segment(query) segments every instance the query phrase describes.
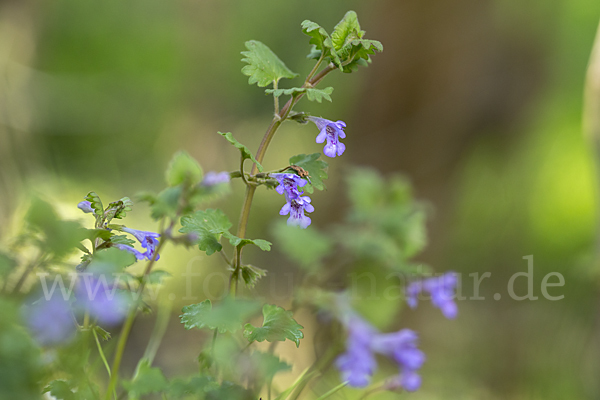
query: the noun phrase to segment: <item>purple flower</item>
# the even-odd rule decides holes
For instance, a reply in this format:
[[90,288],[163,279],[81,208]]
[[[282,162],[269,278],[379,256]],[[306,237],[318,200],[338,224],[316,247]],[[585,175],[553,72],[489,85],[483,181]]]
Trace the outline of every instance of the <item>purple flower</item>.
[[[139,261],[144,258],[151,260],[159,243],[158,238],[161,234],[145,231],[137,230],[125,227],[122,230],[134,236],[141,244],[143,248],[146,248],[146,252],[142,253],[130,246],[124,245],[115,245],[115,247],[128,251],[135,255]],[[156,261],[160,258],[159,254],[156,255]]]
[[304,229],[308,227],[311,223],[311,220],[308,216],[304,215],[304,212],[314,212],[314,207],[310,204],[311,200],[308,196],[303,196],[291,200],[284,205],[280,211],[280,215],[284,215],[291,214],[287,221],[287,225],[298,226]]
[[313,117],[308,117],[308,119],[316,124],[320,132],[316,139],[316,143],[323,143],[326,139],[327,143],[324,148],[324,154],[329,157],[341,156],[345,150],[345,145],[338,140],[341,138],[345,138],[346,136],[343,129],[347,126],[343,121],[334,122],[323,118]]
[[384,334],[380,333],[366,321],[353,313],[345,322],[348,332],[346,351],[336,361],[337,368],[341,371],[343,379],[348,381],[349,385],[355,387],[366,387],[377,366],[375,358],[375,353],[383,354],[396,362],[400,370],[398,382],[406,391],[415,391],[420,387],[421,379],[417,372],[425,361],[425,354],[417,348],[417,333],[408,329],[404,329],[397,332]]
[[230,182],[230,175],[227,171],[217,173],[212,171],[205,174],[203,179],[200,185],[206,187],[212,187],[219,184],[226,183]]
[[416,372],[423,364],[425,360],[425,355],[416,345],[418,338],[417,334],[413,331],[408,329],[404,329],[395,333],[379,334],[373,338],[372,347],[374,351],[384,354],[396,361],[400,368],[401,373],[400,378],[400,383],[405,390],[410,391],[415,391],[420,387],[421,381],[420,377]]
[[443,315],[449,319],[455,319],[458,313],[457,305],[454,301],[454,293],[457,283],[457,279],[454,273],[450,272],[438,277],[429,278],[421,281],[412,282],[406,290],[406,299],[409,307],[414,308],[418,305],[418,295],[424,291],[428,292],[431,296],[431,300],[433,305],[441,310]]
[[122,321],[126,316],[131,306],[131,302],[128,296],[122,291],[117,288],[117,282],[114,281],[109,283],[104,275],[92,276],[90,273],[83,276],[83,281],[79,281],[75,291],[78,304],[84,312],[88,312],[90,316],[103,325],[112,326],[116,325]]
[[85,213],[93,213],[94,211],[91,207],[91,202],[87,201],[80,201],[82,202],[78,203],[77,207]]
[[143,253],[139,251],[131,246],[123,244],[114,244],[113,247],[115,247],[121,250],[123,250],[131,253],[135,256],[137,260],[141,260],[146,259],[146,252]]
[[37,342],[43,346],[48,346],[61,344],[70,341],[75,335],[76,331],[76,327],[71,310],[69,301],[65,300],[59,295],[55,295],[48,299],[41,298],[30,305],[23,307],[22,314],[28,328]]
[[343,380],[348,381],[349,385],[355,387],[363,387],[367,386],[377,366],[375,358],[371,348],[372,337],[376,334],[376,330],[363,320],[359,318],[351,318],[348,326],[349,332],[347,342],[347,351],[340,356],[336,361],[336,365],[342,374]]
[[307,182],[296,174],[288,173],[279,173],[277,174],[272,174],[271,176],[276,179],[279,183],[275,190],[281,195],[285,194],[286,200],[287,201],[298,198],[304,191],[299,191],[299,187],[305,186]]

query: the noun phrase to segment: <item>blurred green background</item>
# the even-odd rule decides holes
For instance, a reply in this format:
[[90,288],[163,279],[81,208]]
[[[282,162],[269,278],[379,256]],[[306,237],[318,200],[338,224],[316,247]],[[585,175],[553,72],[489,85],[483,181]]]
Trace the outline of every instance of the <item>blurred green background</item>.
[[[368,37],[382,41],[385,51],[373,57],[373,65],[350,75],[332,74],[326,84],[335,87],[332,104],[300,104],[299,109],[348,123],[345,155],[331,162],[328,191],[313,195],[313,225],[324,228],[342,218],[346,204],[342,177],[351,165],[373,166],[385,174],[400,172],[412,180],[417,197],[432,204],[428,250],[419,259],[439,271],[454,270],[464,274],[492,272],[479,291],[486,300],[460,301],[460,318],[449,322],[427,306],[407,315],[398,325],[419,330],[428,360],[423,370],[424,386],[412,399],[600,399],[600,312],[599,269],[595,252],[598,215],[597,180],[592,149],[581,130],[582,97],[586,66],[600,15],[600,3],[592,0],[460,0],[298,1],[156,0],[56,1],[11,0],[0,3],[0,234],[5,239],[17,231],[27,194],[37,193],[61,203],[66,216],[82,218],[73,207],[91,189],[108,198],[131,196],[143,189],[160,190],[165,166],[174,151],[185,148],[208,170],[231,170],[237,163],[238,153],[215,132],[230,131],[254,152],[271,118],[272,100],[240,73],[244,41],[254,39],[268,44],[291,69],[303,75],[310,70],[308,38],[301,33],[300,23],[307,18],[331,29],[349,8],[357,11]],[[276,137],[264,164],[268,170],[282,165],[291,154],[321,151],[321,146],[314,143],[315,129],[287,123]],[[195,337],[174,322],[156,361],[174,374],[194,366]],[[272,192],[258,191],[248,231],[267,239],[281,201]],[[539,301],[515,301],[507,297],[506,284],[513,273],[526,270],[526,255],[534,255],[534,289]],[[542,299],[539,288],[544,274],[556,271],[564,274],[566,286],[549,290],[566,298],[555,302]],[[259,261],[261,266],[283,275],[286,266],[275,251]],[[241,203],[240,185],[235,185],[233,194],[222,206],[234,221]],[[141,229],[154,229],[143,206],[131,213]],[[200,257],[194,269],[210,270],[212,261]],[[142,335],[153,325],[142,320],[133,335]],[[190,251],[181,262],[195,262],[198,252]],[[382,394],[373,398],[394,398],[399,395]],[[493,300],[493,293],[502,293],[502,300]],[[351,389],[339,395],[353,397]]]

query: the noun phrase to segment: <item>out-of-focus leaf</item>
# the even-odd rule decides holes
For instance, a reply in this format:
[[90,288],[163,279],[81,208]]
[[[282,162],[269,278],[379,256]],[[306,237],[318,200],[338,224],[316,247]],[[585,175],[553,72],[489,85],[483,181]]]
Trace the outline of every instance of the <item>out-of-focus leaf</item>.
[[273,232],[277,239],[277,244],[281,246],[282,252],[305,269],[313,272],[319,269],[320,261],[332,250],[333,245],[332,241],[328,236],[318,232],[316,229],[302,229],[282,223],[274,224]]
[[130,381],[123,381],[122,384],[129,394],[130,399],[135,399],[150,393],[159,393],[168,389],[169,385],[167,380],[160,369],[151,367],[145,359],[140,365],[136,376]]
[[287,339],[294,341],[298,347],[301,339],[304,337],[302,330],[304,327],[298,324],[292,317],[292,312],[284,309],[275,305],[266,304],[263,308],[263,315],[264,319],[262,327],[255,327],[250,324],[246,324],[244,328],[244,336],[249,342],[256,341],[261,342],[265,340],[270,342],[277,341],[284,341]]
[[241,329],[243,322],[260,309],[260,305],[257,301],[234,299],[227,297],[213,307],[210,299],[199,303],[183,307],[183,313],[180,317],[183,324],[186,329],[199,328],[218,329],[220,333],[228,332],[234,332]]
[[197,161],[184,151],[180,151],[174,155],[166,171],[166,181],[169,186],[177,186],[183,183],[187,183],[189,186],[193,186],[201,181],[203,176],[203,171]]

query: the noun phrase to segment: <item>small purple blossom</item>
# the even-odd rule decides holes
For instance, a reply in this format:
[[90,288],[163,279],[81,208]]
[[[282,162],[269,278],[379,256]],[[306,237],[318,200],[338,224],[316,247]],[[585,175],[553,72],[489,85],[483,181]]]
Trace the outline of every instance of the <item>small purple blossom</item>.
[[309,120],[315,123],[320,131],[319,135],[315,138],[317,143],[322,143],[327,141],[323,151],[326,156],[331,157],[341,156],[345,150],[345,145],[338,140],[342,138],[346,137],[344,130],[346,125],[342,120],[335,122],[323,118],[315,117],[308,117]]
[[79,281],[75,291],[78,306],[85,312],[89,313],[91,317],[98,321],[101,325],[112,326],[117,325],[126,317],[131,305],[129,297],[122,291],[118,289],[117,281],[108,282],[104,275],[93,276],[86,274],[81,282]]
[[[119,249],[128,251],[135,255],[139,261],[144,258],[151,260],[153,257],[159,242],[157,238],[159,238],[160,234],[152,232],[138,230],[125,227],[122,230],[132,235],[141,243],[142,247],[146,249],[146,251],[142,253],[130,246],[124,245],[114,245]],[[156,261],[160,258],[159,254],[156,255]]]
[[306,185],[307,181],[303,179],[299,176],[295,174],[289,173],[279,173],[277,174],[272,174],[271,176],[276,179],[279,183],[275,190],[281,195],[285,194],[286,200],[287,201],[298,198],[299,196],[303,194],[303,191],[299,191],[298,187],[302,187]]
[[93,213],[94,211],[91,207],[91,202],[87,201],[80,201],[82,202],[78,203],[77,207],[85,213]]
[[221,172],[214,172],[212,171],[205,174],[203,179],[200,185],[206,187],[212,187],[219,184],[226,183],[230,182],[230,175],[227,171]]
[[32,335],[39,344],[43,346],[49,346],[62,344],[68,342],[75,336],[76,328],[69,301],[64,299],[61,295],[56,294],[48,299],[43,297],[29,305],[23,307],[22,314],[28,328]]
[[456,318],[458,311],[457,305],[454,301],[454,294],[457,283],[457,279],[454,273],[450,272],[438,277],[429,278],[421,281],[416,281],[411,283],[406,290],[406,298],[408,306],[412,308],[417,307],[419,294],[426,290],[431,296],[431,300],[433,305],[441,310],[443,315],[448,319],[452,319]]
[[384,334],[379,332],[367,322],[353,313],[345,322],[348,332],[346,351],[336,361],[336,365],[342,374],[343,379],[348,381],[349,385],[353,387],[366,387],[377,366],[375,358],[375,353],[383,354],[396,362],[400,370],[400,374],[397,381],[406,391],[415,391],[421,386],[421,379],[417,372],[425,361],[425,354],[417,348],[418,335],[413,331],[408,329],[404,329],[397,332]]
[[304,215],[304,212],[314,212],[314,207],[310,204],[311,200],[308,196],[303,196],[291,200],[284,205],[280,211],[280,215],[284,215],[291,214],[287,221],[287,224],[293,226],[299,226],[304,229],[305,229],[311,224],[311,220],[308,216]]
[[396,361],[400,368],[400,383],[403,388],[408,391],[415,391],[421,386],[421,378],[416,372],[423,364],[425,360],[425,354],[417,348],[418,335],[413,331],[408,329],[404,329],[394,333],[382,334],[375,335],[372,343],[372,347],[375,351],[386,355]]
[[363,320],[360,317],[351,318],[348,328],[349,330],[347,342],[347,351],[340,356],[336,361],[337,368],[341,371],[343,380],[348,381],[349,385],[353,387],[363,387],[367,386],[377,366],[376,360],[371,348],[372,337],[376,334],[376,330]]

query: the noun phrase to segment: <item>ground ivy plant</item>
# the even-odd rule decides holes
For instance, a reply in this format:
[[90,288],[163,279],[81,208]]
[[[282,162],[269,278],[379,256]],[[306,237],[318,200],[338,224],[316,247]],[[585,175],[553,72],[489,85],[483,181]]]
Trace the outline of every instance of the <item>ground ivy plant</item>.
[[[428,270],[410,260],[425,246],[425,208],[413,199],[408,183],[398,176],[386,179],[370,169],[353,169],[345,173],[349,202],[346,218],[320,232],[311,225],[311,216],[325,187],[328,163],[343,155],[353,133],[344,121],[314,116],[298,110],[302,99],[319,102],[332,100],[333,88],[321,84],[330,73],[352,73],[371,64],[371,56],[384,49],[379,41],[366,39],[355,12],[349,11],[331,32],[308,19],[300,24],[312,47],[308,56],[316,62],[299,87],[283,83],[299,77],[263,43],[253,40],[245,43],[242,73],[274,99],[274,115],[255,154],[244,143],[244,134],[218,133],[240,153],[239,161],[232,172],[205,172],[197,161],[184,151],[176,154],[166,169],[164,191],[138,193],[136,202],[147,202],[158,228],[154,231],[140,230],[126,222],[135,203],[128,197],[106,203],[99,194],[90,191],[77,206],[89,218],[87,226],[61,219],[52,205],[38,198],[32,200],[21,235],[13,239],[0,257],[1,296],[0,301],[0,398],[40,398],[44,392],[56,399],[270,399],[327,398],[344,389],[364,398],[384,390],[413,392],[422,386],[419,370],[426,360],[415,331],[405,328],[398,330],[397,315],[404,300],[411,309],[425,296],[448,318],[456,318],[457,310],[453,297],[457,281],[453,274],[423,278]],[[197,354],[198,372],[190,376],[168,378],[154,361],[172,310],[152,296],[171,275],[161,254],[166,245],[193,247],[211,257],[218,253],[230,279],[222,297],[184,306],[180,315],[181,329],[204,331],[203,349]],[[269,252],[274,245],[300,278],[284,304],[265,304],[254,288],[269,271],[244,261],[244,249],[248,246]],[[282,123],[302,123],[322,148],[322,153],[290,155],[289,163],[267,171],[262,164],[271,141]],[[267,240],[246,231],[256,190],[268,189],[282,200],[279,214],[287,217],[287,224],[275,223]],[[121,366],[134,320],[143,312],[156,312],[156,325],[132,375],[123,373]],[[246,188],[237,227],[221,209],[206,206],[224,198],[235,180]],[[277,343],[292,341],[299,351],[315,353],[314,362],[304,369],[277,354]],[[300,309],[310,312],[318,328],[308,344],[297,314]],[[285,385],[276,377],[283,372],[294,376],[292,383]],[[366,287],[358,278],[368,272]],[[74,252],[80,252],[79,262],[73,263]],[[391,296],[391,281],[399,291]],[[376,290],[363,300],[367,288]],[[372,289],[384,280],[386,286]]]

